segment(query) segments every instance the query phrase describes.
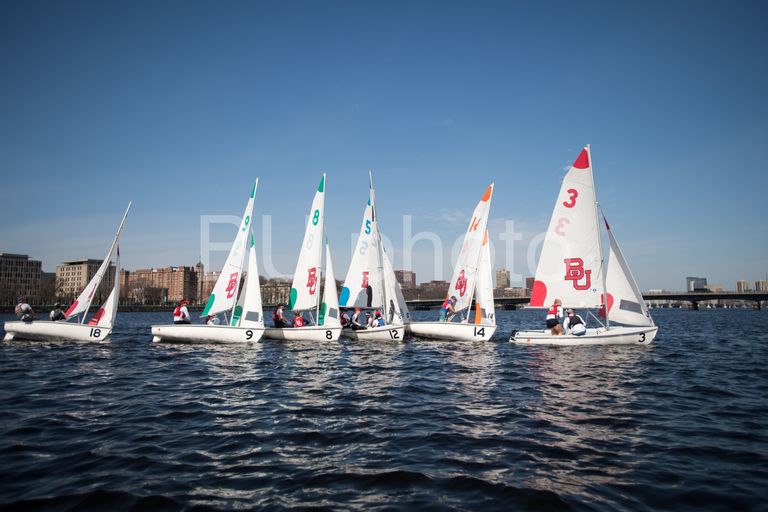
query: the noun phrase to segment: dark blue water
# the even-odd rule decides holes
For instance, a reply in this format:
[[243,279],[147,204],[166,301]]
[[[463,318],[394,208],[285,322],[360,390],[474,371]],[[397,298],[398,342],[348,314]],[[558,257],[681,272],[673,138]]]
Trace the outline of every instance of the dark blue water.
[[411,342],[399,344],[261,342],[253,346],[187,346],[151,344],[148,324],[168,321],[168,314],[121,313],[112,343],[99,344],[0,342],[0,508],[24,510],[142,510],[290,508],[446,510],[450,509],[677,510],[766,510],[768,491],[768,312],[737,310],[653,310],[662,332],[653,346],[554,348],[513,346],[506,341],[511,329],[540,326],[540,311],[499,312],[500,328],[494,341],[486,343]]

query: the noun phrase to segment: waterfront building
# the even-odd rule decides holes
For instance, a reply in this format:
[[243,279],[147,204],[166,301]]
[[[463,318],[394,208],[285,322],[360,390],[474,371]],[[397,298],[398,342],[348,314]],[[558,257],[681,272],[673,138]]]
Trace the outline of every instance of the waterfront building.
[[197,303],[201,300],[198,295],[199,291],[197,268],[190,266],[169,266],[171,267],[139,269],[126,273],[126,297],[130,300],[142,304],[175,303],[187,298],[191,303]]
[[529,277],[525,279],[526,296],[530,296],[532,294],[533,286],[534,286],[535,278],[533,277]]
[[409,289],[416,288],[416,277],[414,272],[405,270],[394,270],[396,280],[400,283],[401,287]]
[[746,280],[738,280],[736,283],[736,291],[739,293],[744,293],[750,291],[749,286],[749,282]]
[[686,291],[689,292],[703,291],[707,291],[707,279],[703,277],[686,277]]
[[496,288],[510,288],[510,271],[502,268],[496,270]]
[[754,291],[759,292],[768,292],[768,280],[756,280],[754,283]]
[[31,260],[28,255],[7,253],[0,253],[0,304],[7,305],[14,305],[20,296],[24,296],[29,303],[36,304],[40,302],[40,292],[42,272],[41,268],[42,262],[38,260]]
[[[56,267],[55,288],[57,298],[66,303],[72,302],[80,293],[97,272],[103,261],[99,259],[80,259],[67,261]],[[100,304],[104,302],[114,286],[115,265],[111,263],[94,296],[93,303]]]

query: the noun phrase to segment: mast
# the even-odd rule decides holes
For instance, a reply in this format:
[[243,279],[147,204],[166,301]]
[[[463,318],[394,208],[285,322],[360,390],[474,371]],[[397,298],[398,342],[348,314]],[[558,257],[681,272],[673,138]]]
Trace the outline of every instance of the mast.
[[386,293],[386,289],[383,265],[383,252],[381,237],[379,228],[378,217],[375,204],[375,191],[372,179],[372,172],[369,170],[369,176],[371,195],[372,218],[374,226],[377,248],[377,264],[378,274],[380,278],[380,283],[383,315],[386,317],[388,312],[388,306]]
[[602,238],[598,208],[599,204],[597,200],[597,196],[594,179],[594,170],[592,164],[591,149],[588,143],[586,147],[588,155],[591,173],[592,185],[595,197],[595,214],[597,238],[599,250],[603,290],[602,297],[602,306],[605,313],[606,329],[610,328],[608,300],[608,291],[606,285],[606,279],[605,258],[602,245]]
[[325,194],[325,190],[327,190],[327,180],[326,173],[323,173],[323,190],[321,212],[323,218],[322,222],[321,245],[322,246],[320,260],[320,271],[318,277],[318,291],[316,299],[315,312],[315,324],[318,325],[320,318],[320,311],[322,300],[322,296],[324,288],[324,273],[325,268],[324,261],[326,237],[325,230],[325,224],[324,220],[325,214],[324,202]]

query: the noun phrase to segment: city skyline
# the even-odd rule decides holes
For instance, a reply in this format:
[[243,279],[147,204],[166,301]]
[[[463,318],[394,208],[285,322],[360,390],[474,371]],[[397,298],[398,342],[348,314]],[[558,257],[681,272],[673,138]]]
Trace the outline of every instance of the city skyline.
[[[423,281],[447,279],[453,267],[452,246],[463,234],[474,204],[490,182],[497,184],[489,224],[496,261],[508,266],[504,235],[514,223],[513,270],[523,278],[533,275],[529,248],[547,225],[560,180],[584,144],[592,143],[597,194],[642,289],[677,289],[686,275],[701,275],[728,286],[740,279],[762,279],[767,269],[768,237],[761,236],[764,142],[768,137],[768,64],[749,56],[768,45],[768,36],[761,25],[768,7],[755,2],[730,11],[713,2],[647,3],[640,9],[622,4],[537,6],[491,3],[475,6],[456,4],[300,4],[302,8],[268,4],[168,3],[150,8],[147,4],[15,4],[4,5],[0,23],[0,56],[5,64],[0,89],[0,167],[4,174],[0,208],[0,251],[28,254],[50,270],[61,261],[102,257],[125,203],[135,201],[121,244],[121,260],[127,269],[195,264],[200,258],[201,216],[237,215],[254,178],[260,176],[254,225],[276,270],[292,273],[314,185],[322,172],[328,172],[327,229],[338,272],[346,270],[367,194],[367,171],[372,168],[383,235],[392,241],[393,265],[415,272]],[[434,267],[429,238],[414,245],[409,269],[403,243],[421,232],[442,240],[441,270]],[[234,229],[221,224],[211,238],[227,244]],[[264,216],[270,216],[271,235],[263,234]]]

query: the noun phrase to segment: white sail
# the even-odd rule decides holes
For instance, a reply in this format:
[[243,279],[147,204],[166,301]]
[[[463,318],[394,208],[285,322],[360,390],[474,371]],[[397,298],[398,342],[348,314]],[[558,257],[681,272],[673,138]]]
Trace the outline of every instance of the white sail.
[[447,297],[455,296],[458,300],[454,306],[456,312],[467,310],[471,304],[477,277],[481,250],[486,233],[489,211],[494,185],[490,184],[474,211],[461,248],[450,284]]
[[102,264],[89,282],[69,308],[65,314],[66,319],[68,320],[82,313],[86,313],[90,306],[94,296],[104,276],[108,270],[110,264],[131,205],[130,201],[123,216],[118,229],[108,252]]
[[324,196],[326,175],[323,174],[315,195],[310,212],[299,257],[293,279],[288,308],[292,310],[311,310],[317,308],[320,303],[320,279],[324,240]]
[[105,328],[112,328],[115,322],[120,293],[120,281],[119,244],[116,248],[114,286],[110,294],[105,302],[93,316],[87,324]]
[[556,299],[560,299],[564,307],[594,307],[602,304],[603,287],[601,246],[596,204],[596,200],[589,145],[583,149],[573,165],[565,175],[544,241],[536,272],[530,305],[536,307],[548,306]]
[[[411,318],[409,310],[402,292],[402,288],[399,282],[398,283],[395,277],[394,284],[394,290],[397,303],[401,316],[403,325],[411,322]],[[384,268],[385,276],[390,275],[394,277],[394,270],[385,250],[384,255]],[[388,322],[389,318],[387,318]]]
[[326,256],[325,268],[324,293],[317,324],[327,327],[341,327],[338,298],[335,276],[333,268],[329,245],[326,241]]
[[475,292],[476,302],[476,311],[475,324],[495,325],[495,309],[493,294],[492,273],[489,236],[486,230],[486,232],[481,250],[477,281]]
[[245,282],[236,306],[233,313],[230,325],[244,327],[264,327],[261,292],[260,289],[259,274],[256,256],[255,239],[251,231],[248,253],[247,268]]
[[339,301],[340,306],[354,307],[381,308],[383,295],[381,269],[379,261],[379,238],[374,217],[374,207],[375,197],[372,185],[369,191],[369,200],[365,209],[358,239],[344,283]]
[[214,315],[232,309],[237,301],[241,278],[243,273],[243,266],[246,250],[246,243],[248,239],[255,195],[258,184],[257,178],[250,195],[237,233],[223,268],[204,309],[201,316]]
[[386,302],[382,308],[382,314],[387,324],[397,326],[404,325],[404,316],[402,308],[405,305],[404,298],[401,303],[402,293],[399,284],[396,279],[392,265],[385,251],[382,251],[384,284],[385,288]]
[[607,301],[608,318],[612,321],[635,326],[649,326],[654,325],[647,307],[641,293],[619,246],[607,221],[604,219],[610,242],[609,262],[607,266],[606,279]]

